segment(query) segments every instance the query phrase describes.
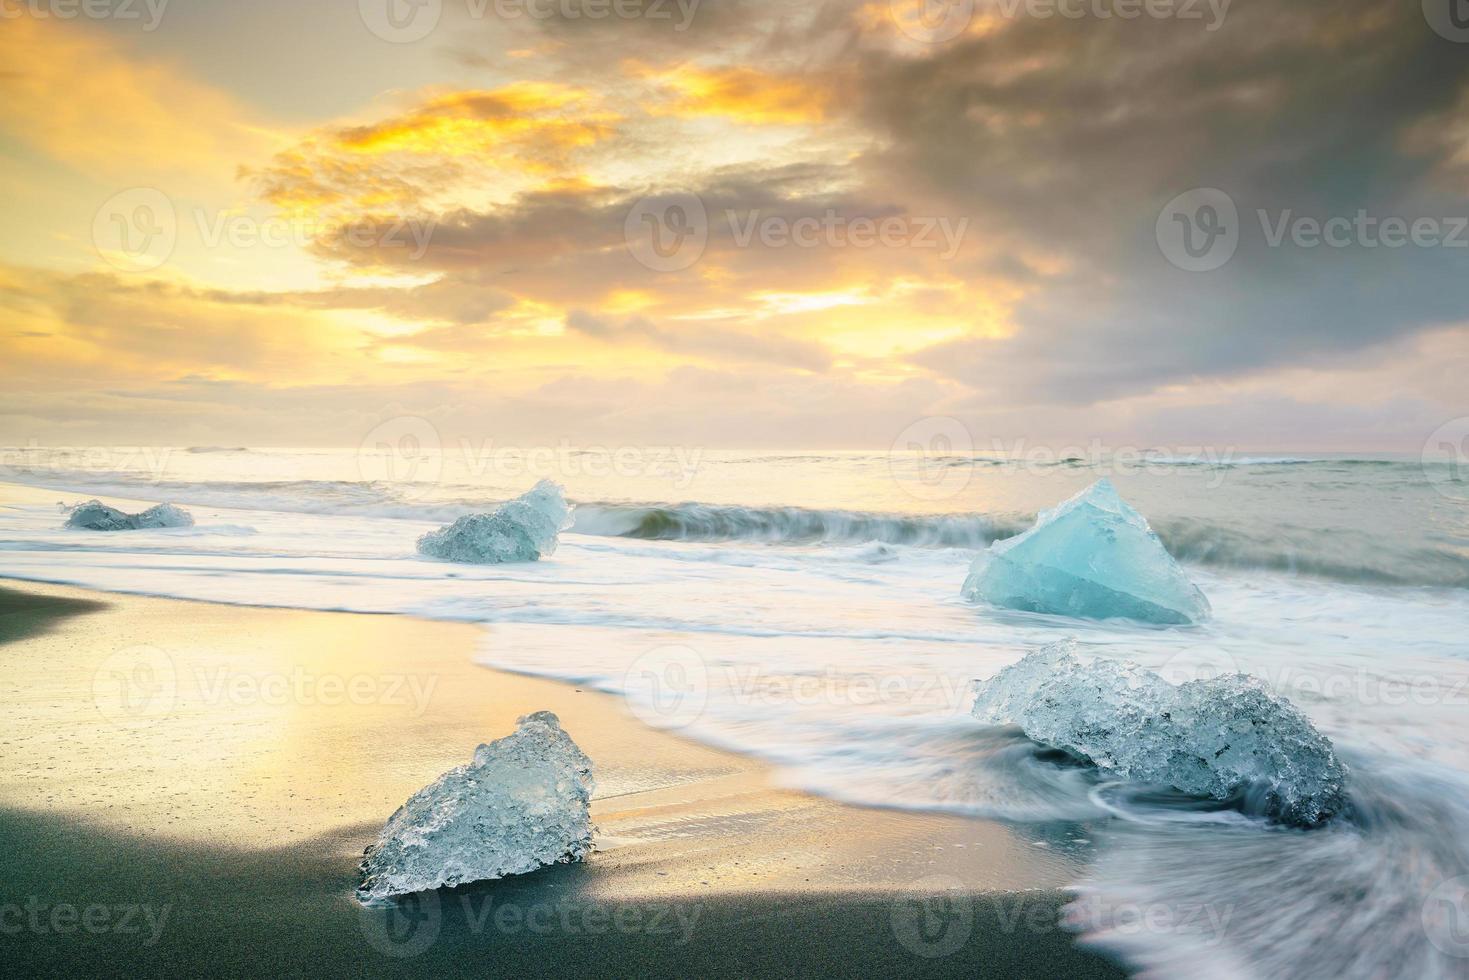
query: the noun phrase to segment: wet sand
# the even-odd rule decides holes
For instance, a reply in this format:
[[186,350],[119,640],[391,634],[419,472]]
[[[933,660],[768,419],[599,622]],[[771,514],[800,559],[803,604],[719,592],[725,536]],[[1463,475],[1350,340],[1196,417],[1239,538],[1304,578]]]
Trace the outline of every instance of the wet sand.
[[[949,816],[847,806],[779,787],[761,762],[704,747],[639,723],[615,697],[473,665],[480,627],[393,617],[223,606],[12,582],[0,590],[0,838],[6,841],[0,944],[18,971],[42,975],[550,975],[582,970],[615,975],[790,975],[794,973],[1110,977],[1123,972],[1076,945],[1056,923],[1064,886],[1081,868],[1060,833]],[[389,815],[413,792],[512,727],[519,714],[551,709],[596,764],[598,850],[587,862],[419,897],[392,911],[362,911],[351,898],[357,860]]]

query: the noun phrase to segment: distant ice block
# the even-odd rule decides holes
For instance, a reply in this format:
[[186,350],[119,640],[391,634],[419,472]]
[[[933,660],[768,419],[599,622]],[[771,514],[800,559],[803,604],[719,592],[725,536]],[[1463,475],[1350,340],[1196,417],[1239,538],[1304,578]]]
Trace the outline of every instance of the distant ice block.
[[71,507],[66,524],[67,528],[104,531],[168,528],[193,526],[194,520],[187,511],[167,503],[157,505],[137,514],[128,514],[115,508],[108,507],[96,499]]
[[1312,826],[1344,809],[1346,772],[1328,739],[1319,733],[1294,705],[1268,691],[1260,680],[1239,673],[1175,686],[1136,664],[1100,658],[1086,664],[1077,658],[1073,640],[1045,646],[975,686],[974,717],[988,724],[1018,724],[1031,739],[1076,755],[1134,782],[1168,786],[1192,795],[1217,799],[1243,798],[1246,808],[1298,826]]
[[542,711],[520,718],[515,733],[478,748],[471,763],[450,770],[409,799],[389,820],[359,867],[358,899],[366,905],[383,904],[395,896],[528,872],[549,864],[579,861],[591,850],[593,830],[588,806],[594,786],[591,762],[564,731],[554,713]]
[[1014,609],[1096,619],[1119,617],[1161,624],[1187,624],[1202,621],[1210,615],[1209,602],[1185,575],[1140,514],[1120,499],[1109,480],[1103,479],[1052,509],[1041,513],[1032,529],[1014,537],[996,541],[974,561],[963,587],[964,597]]
[[559,533],[571,524],[571,508],[566,501],[561,486],[549,480],[541,480],[526,494],[500,505],[491,513],[467,515],[442,528],[424,535],[418,541],[418,551],[424,555],[457,562],[486,564],[493,563],[531,561],[553,554],[557,546]]

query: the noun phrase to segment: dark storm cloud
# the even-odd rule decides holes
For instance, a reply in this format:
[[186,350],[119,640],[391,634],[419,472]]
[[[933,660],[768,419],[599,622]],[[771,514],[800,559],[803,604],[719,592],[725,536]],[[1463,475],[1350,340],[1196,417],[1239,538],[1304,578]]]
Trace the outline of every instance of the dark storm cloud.
[[[1469,51],[1429,31],[1418,6],[1356,1],[1289,5],[1236,3],[1219,31],[1169,20],[1020,19],[987,36],[955,42],[926,59],[872,54],[862,73],[862,114],[889,142],[865,161],[880,184],[907,182],[942,194],[981,227],[1015,247],[1064,258],[1064,271],[1043,278],[1016,314],[1017,336],[1007,341],[961,340],[918,354],[918,362],[988,391],[1043,400],[1093,401],[1199,377],[1312,360],[1469,317],[1469,249],[1450,247],[1298,247],[1289,237],[1273,248],[1267,234],[1284,216],[1442,218],[1445,238],[1456,218],[1469,215],[1469,201],[1446,180],[1456,143],[1421,138],[1454,122],[1469,80]],[[1217,272],[1185,272],[1164,260],[1153,224],[1169,199],[1198,186],[1224,189],[1239,208],[1239,251]]]
[[[613,72],[628,59],[661,65],[708,61],[784,73],[799,64],[804,82],[828,93],[829,124],[865,134],[868,149],[849,162],[764,169],[687,170],[675,186],[557,190],[525,195],[505,207],[443,215],[420,262],[401,250],[320,248],[321,254],[346,262],[442,273],[445,293],[459,292],[461,279],[550,303],[595,308],[613,289],[653,289],[668,306],[709,300],[699,269],[660,274],[638,265],[626,248],[623,220],[648,191],[696,191],[709,216],[706,252],[733,273],[726,287],[797,292],[868,274],[874,282],[902,271],[913,255],[885,255],[877,267],[852,250],[799,251],[738,244],[725,214],[758,212],[788,222],[834,209],[846,216],[932,213],[970,221],[966,253],[945,271],[1021,289],[1009,339],[960,338],[915,354],[912,361],[1001,401],[1091,403],[1200,379],[1317,363],[1469,317],[1469,247],[1299,246],[1269,239],[1281,219],[1434,219],[1452,240],[1454,219],[1469,216],[1464,148],[1469,139],[1469,48],[1433,33],[1416,3],[1310,0],[1287,5],[1235,0],[1216,30],[1205,20],[1027,17],[1024,3],[990,30],[934,45],[897,44],[892,24],[871,18],[886,4],[703,1],[687,32],[648,20],[553,17],[510,26],[559,42],[538,62],[573,80]],[[1222,189],[1238,207],[1238,247],[1230,261],[1212,272],[1187,272],[1169,263],[1154,234],[1160,211],[1177,195],[1202,186]],[[639,129],[630,125],[618,137],[633,146]]]

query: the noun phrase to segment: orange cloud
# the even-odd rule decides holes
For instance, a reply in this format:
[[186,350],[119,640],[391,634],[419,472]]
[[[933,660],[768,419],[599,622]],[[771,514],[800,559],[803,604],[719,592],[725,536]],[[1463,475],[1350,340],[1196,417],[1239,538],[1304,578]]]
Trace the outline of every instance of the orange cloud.
[[827,114],[831,93],[823,84],[793,75],[767,73],[746,67],[730,67],[706,69],[691,65],[681,65],[670,70],[658,71],[634,62],[626,66],[629,74],[650,79],[673,94],[670,101],[651,107],[655,113],[688,117],[717,116],[748,124],[796,124],[820,122]]
[[0,128],[55,160],[93,175],[128,174],[130,179],[143,179],[154,172],[233,175],[235,161],[270,143],[265,132],[246,123],[244,109],[229,97],[189,77],[166,63],[138,60],[118,44],[75,24],[20,16],[4,20],[0,38]]
[[458,91],[434,97],[411,112],[373,124],[343,129],[335,133],[335,143],[346,150],[368,153],[401,152],[455,156],[476,155],[502,147],[507,142],[554,147],[583,146],[607,137],[618,115],[590,108],[588,92],[555,83],[519,82],[499,89]]
[[456,205],[456,193],[476,194],[491,175],[497,190],[576,186],[588,183],[575,169],[570,153],[611,138],[620,116],[600,107],[591,92],[557,83],[520,82],[491,90],[462,90],[430,95],[412,109],[375,122],[327,128],[276,156],[268,168],[242,170],[242,175],[254,178],[264,199],[290,213],[415,211],[434,198],[442,208]]

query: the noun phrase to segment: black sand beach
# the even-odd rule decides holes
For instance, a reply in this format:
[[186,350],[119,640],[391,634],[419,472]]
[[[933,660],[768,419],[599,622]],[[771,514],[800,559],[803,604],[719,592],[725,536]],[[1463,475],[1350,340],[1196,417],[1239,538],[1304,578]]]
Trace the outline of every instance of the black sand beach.
[[[0,909],[0,944],[17,976],[209,976],[546,975],[733,976],[801,974],[1113,978],[1123,971],[1074,944],[1056,918],[1081,858],[1041,833],[956,817],[850,807],[774,786],[763,765],[641,726],[614,698],[566,685],[491,671],[471,664],[477,628],[409,619],[219,606],[14,583],[0,592],[0,692],[9,726],[0,740],[0,835],[7,843]],[[397,805],[438,773],[467,759],[475,744],[507,732],[518,714],[551,709],[598,766],[598,852],[586,863],[409,899],[397,910],[362,910],[351,898],[358,856]]]

